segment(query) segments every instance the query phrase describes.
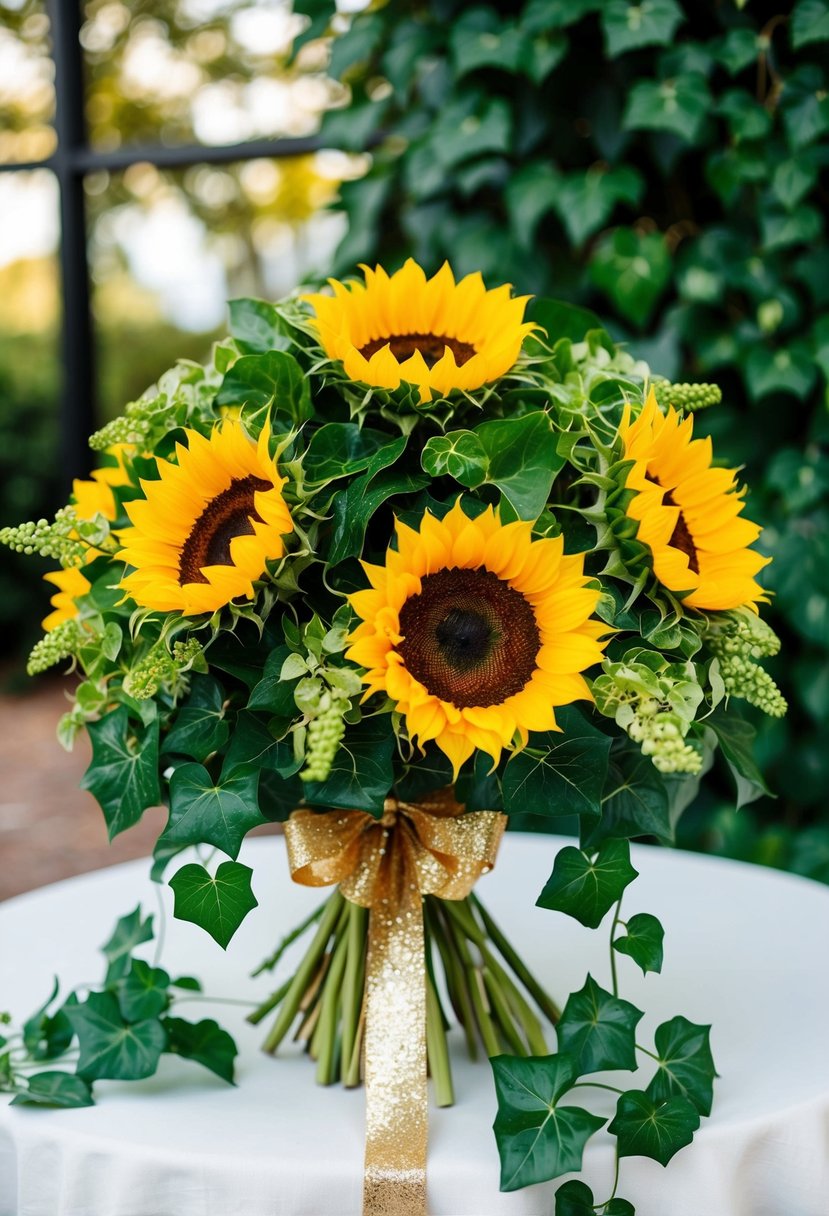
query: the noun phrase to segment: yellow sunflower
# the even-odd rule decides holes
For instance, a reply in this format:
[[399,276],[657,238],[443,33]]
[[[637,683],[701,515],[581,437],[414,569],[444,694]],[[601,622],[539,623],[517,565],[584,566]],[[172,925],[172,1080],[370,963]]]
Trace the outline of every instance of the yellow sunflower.
[[626,458],[635,462],[627,477],[627,487],[637,491],[626,512],[639,523],[638,538],[651,548],[655,577],[672,592],[685,593],[683,603],[699,609],[726,610],[744,606],[754,608],[769,598],[753,577],[770,561],[749,547],[760,535],[761,527],[742,517],[744,488],[739,489],[734,470],[713,467],[711,438],[692,439],[693,417],[682,418],[672,407],[663,415],[651,390],[642,412],[633,420],[628,406],[620,428]]
[[[123,462],[124,453],[132,450],[130,445],[118,444],[108,449],[108,454],[115,456],[118,463],[93,470],[90,480],[74,479],[72,493],[72,503],[79,519],[92,520],[99,513],[112,522],[116,517],[117,509],[112,487],[129,484],[130,479]],[[62,623],[77,616],[77,607],[75,600],[88,593],[91,584],[78,567],[54,571],[44,575],[44,580],[55,585],[58,590],[50,599],[53,610],[42,622],[43,629],[49,632]],[[87,559],[89,563],[102,554],[101,550],[90,548]]]
[[108,449],[108,454],[116,456],[117,464],[104,466],[93,471],[89,480],[74,479],[73,484],[72,497],[75,508],[79,517],[89,521],[99,514],[111,521],[116,518],[117,510],[112,488],[130,484],[130,478],[124,464],[124,454],[133,450],[130,444],[117,444]]
[[346,657],[365,668],[366,696],[385,691],[405,717],[410,735],[421,744],[433,739],[458,770],[477,747],[497,762],[503,750],[526,742],[529,731],[557,730],[554,707],[592,696],[581,672],[600,660],[606,626],[591,617],[600,593],[587,585],[582,556],[563,555],[563,538],[532,540],[532,523],[520,521],[504,525],[491,507],[473,520],[467,517],[458,502],[441,521],[427,513],[416,531],[397,521],[397,549],[387,551],[385,566],[362,563],[372,586],[348,597],[361,622],[352,633]]
[[315,309],[314,323],[328,357],[341,361],[349,378],[373,386],[395,389],[404,381],[419,386],[421,402],[448,395],[453,389],[473,390],[504,375],[517,361],[524,337],[536,327],[522,321],[528,296],[512,298],[509,284],[487,291],[480,273],[470,274],[457,283],[447,262],[429,281],[419,265],[410,258],[400,270],[390,276],[381,268],[362,267],[366,283],[329,281],[335,295],[315,294],[304,297]]
[[292,521],[281,491],[286,479],[280,476],[269,453],[270,428],[266,425],[255,444],[239,422],[229,422],[216,427],[208,439],[194,430],[186,430],[187,446],[176,444],[177,463],[158,460],[159,481],[141,481],[145,498],[128,503],[126,509],[133,526],[121,533],[122,549],[118,556],[134,569],[121,580],[121,586],[137,604],[159,611],[181,611],[185,616],[214,611],[240,596],[253,598],[253,582],[264,574],[267,560],[280,558],[285,552],[283,536],[292,531]]
[[53,611],[42,620],[42,628],[48,633],[64,622],[75,618],[78,614],[78,608],[75,600],[83,596],[90,590],[91,584],[79,568],[69,568],[54,571],[44,575],[44,580],[55,585],[58,590],[50,599]]

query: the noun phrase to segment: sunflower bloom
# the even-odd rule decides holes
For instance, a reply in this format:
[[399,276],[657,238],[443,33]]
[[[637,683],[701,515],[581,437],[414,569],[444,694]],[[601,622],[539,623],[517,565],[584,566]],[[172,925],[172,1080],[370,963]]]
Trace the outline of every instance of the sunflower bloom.
[[[98,513],[112,522],[116,517],[117,509],[112,487],[129,484],[130,479],[123,462],[123,453],[129,449],[129,445],[119,444],[108,449],[108,453],[117,457],[117,465],[105,466],[93,471],[89,480],[74,479],[73,483],[72,502],[78,518],[91,521]],[[55,585],[58,591],[50,599],[53,610],[42,622],[42,628],[49,633],[65,621],[76,618],[78,612],[75,600],[86,594],[92,585],[79,568],[58,569],[43,576],[44,580]],[[101,550],[90,547],[87,563],[102,555]]]
[[64,622],[75,618],[78,614],[76,599],[82,597],[90,590],[91,584],[80,569],[73,568],[55,570],[43,576],[45,581],[52,583],[58,589],[50,601],[53,611],[42,620],[42,627],[46,632],[50,632]]
[[672,407],[663,415],[652,390],[641,413],[633,421],[627,408],[620,429],[625,457],[635,462],[627,476],[627,488],[637,491],[626,512],[639,523],[638,538],[652,550],[654,575],[668,590],[685,594],[683,603],[704,610],[729,610],[744,606],[755,608],[768,598],[754,577],[770,560],[749,547],[760,535],[760,526],[742,517],[744,489],[739,489],[734,470],[713,467],[711,438],[692,439],[693,417],[682,418]]
[[400,270],[390,276],[381,268],[362,267],[366,284],[328,280],[335,295],[315,294],[304,297],[315,310],[314,323],[328,357],[342,361],[346,374],[355,381],[394,390],[404,381],[419,387],[421,402],[448,395],[452,390],[474,390],[501,377],[516,363],[524,337],[536,327],[522,321],[528,296],[511,298],[509,284],[487,291],[480,273],[470,274],[457,283],[447,262],[429,281],[419,265],[410,258]]
[[284,556],[283,536],[292,531],[292,521],[281,491],[286,479],[279,476],[268,449],[271,428],[266,426],[255,444],[239,422],[231,422],[215,428],[208,439],[193,430],[186,430],[187,446],[176,444],[177,463],[158,460],[159,481],[141,481],[145,497],[127,504],[126,509],[133,526],[122,531],[119,558],[134,569],[121,580],[121,586],[138,605],[161,611],[180,611],[186,616],[215,611],[237,597],[254,598],[253,582],[265,573],[266,561]]
[[116,465],[103,466],[93,471],[89,480],[75,479],[73,483],[72,496],[74,506],[79,518],[90,521],[99,513],[112,522],[116,518],[117,510],[112,488],[130,484],[130,477],[124,466],[123,457],[126,452],[133,450],[130,444],[118,444],[108,448],[108,454],[115,456],[118,460]]
[[497,762],[503,750],[526,742],[530,731],[557,730],[554,707],[592,697],[582,672],[602,658],[601,636],[608,627],[591,617],[600,593],[587,585],[582,556],[563,555],[563,538],[532,540],[532,522],[502,523],[491,507],[472,521],[457,502],[442,521],[427,513],[416,531],[397,521],[397,550],[388,549],[384,566],[362,563],[372,586],[348,597],[361,622],[352,633],[346,657],[366,669],[367,694],[386,692],[406,719],[410,736],[422,745],[432,739],[451,761],[456,773],[477,747]]

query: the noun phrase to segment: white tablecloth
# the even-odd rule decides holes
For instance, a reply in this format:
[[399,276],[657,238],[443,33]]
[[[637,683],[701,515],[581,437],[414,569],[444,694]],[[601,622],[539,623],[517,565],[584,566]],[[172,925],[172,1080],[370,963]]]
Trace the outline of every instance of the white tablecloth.
[[[658,915],[666,927],[664,973],[644,977],[630,960],[620,958],[621,994],[647,1011],[638,1039],[647,1043],[656,1024],[678,1013],[713,1026],[712,1044],[719,1071],[713,1116],[666,1168],[639,1157],[623,1159],[620,1192],[635,1203],[638,1216],[826,1216],[829,1211],[829,890],[804,880],[727,861],[637,847],[632,858],[641,875],[625,895],[625,916],[644,910]],[[97,1106],[68,1112],[0,1106],[0,1216],[349,1216],[360,1212],[364,1117],[364,1091],[317,1087],[311,1063],[291,1044],[273,1060],[257,1050],[265,1029],[247,1026],[241,1008],[192,1002],[179,1011],[193,1020],[213,1015],[234,1034],[241,1048],[237,1088],[230,1088],[197,1065],[167,1057],[157,1077],[139,1083],[96,1082]],[[146,912],[158,910],[146,863],[129,863],[34,892],[0,905],[0,1006],[26,1016],[46,997],[54,971],[68,984],[98,979],[102,960],[96,950],[115,922],[140,900]],[[468,1063],[456,1031],[452,1033],[457,1105],[430,1111],[428,1190],[431,1216],[551,1216],[555,1182],[501,1195],[492,1123],[496,1106],[489,1065]],[[563,995],[582,986],[587,970],[608,987],[608,925],[596,933],[533,905],[561,842],[549,837],[508,835],[495,870],[476,890],[553,993]],[[254,867],[254,890],[261,904],[240,928],[226,955],[198,927],[168,918],[162,964],[173,973],[196,973],[212,996],[265,996],[275,985],[272,976],[249,981],[248,972],[321,897],[289,882],[281,838],[248,841],[241,858]],[[610,1193],[613,1160],[610,1137],[601,1131],[587,1147],[583,1176],[600,1200]],[[644,1087],[650,1073],[622,1074],[622,1085]]]

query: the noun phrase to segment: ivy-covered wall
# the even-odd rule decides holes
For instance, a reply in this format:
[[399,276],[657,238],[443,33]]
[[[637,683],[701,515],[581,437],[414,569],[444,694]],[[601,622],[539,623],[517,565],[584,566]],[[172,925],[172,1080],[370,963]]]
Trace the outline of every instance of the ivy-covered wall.
[[[779,797],[737,814],[714,793],[685,830],[727,851],[784,864],[829,879],[829,837],[824,795],[829,786],[829,461],[826,448],[829,363],[829,256],[824,215],[829,181],[829,2],[768,3],[763,0],[516,0],[480,5],[453,0],[393,0],[359,15],[334,43],[329,73],[351,85],[351,103],[327,116],[322,134],[333,147],[375,150],[368,175],[343,187],[341,202],[350,222],[333,272],[346,273],[362,260],[393,266],[412,254],[431,272],[448,258],[456,272],[483,271],[488,283],[513,282],[519,290],[571,299],[594,309],[655,370],[673,379],[716,380],[725,402],[697,422],[713,434],[719,459],[744,468],[751,487],[750,515],[767,524],[764,543],[775,558],[766,580],[776,595],[768,617],[783,636],[784,656],[776,673],[791,703],[787,719],[761,729],[762,767]],[[334,8],[330,0],[299,0],[295,7],[312,19],[299,43],[328,29]]]

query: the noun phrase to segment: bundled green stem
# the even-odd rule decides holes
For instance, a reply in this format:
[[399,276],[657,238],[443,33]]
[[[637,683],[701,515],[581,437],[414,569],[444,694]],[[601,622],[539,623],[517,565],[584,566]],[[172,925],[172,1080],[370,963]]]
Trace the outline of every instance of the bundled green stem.
[[[544,1055],[548,1050],[540,1016],[555,1024],[560,1012],[476,897],[452,902],[429,896],[424,899],[427,1058],[438,1106],[453,1105],[454,1095],[447,1040],[450,1023],[441,1000],[436,966],[443,968],[443,989],[464,1035],[469,1058],[478,1059],[480,1044],[489,1057],[505,1051],[517,1056]],[[345,900],[338,889],[279,945],[254,974],[277,967],[287,946],[317,925],[309,946],[294,972],[247,1019],[256,1025],[276,1010],[276,1017],[262,1047],[273,1054],[291,1031],[317,1063],[317,1082],[327,1085],[339,1080],[349,1088],[362,1081],[362,1045],[365,1015],[365,981],[370,911]]]

